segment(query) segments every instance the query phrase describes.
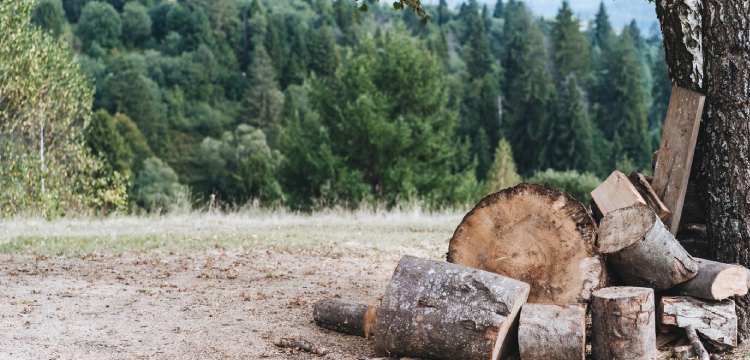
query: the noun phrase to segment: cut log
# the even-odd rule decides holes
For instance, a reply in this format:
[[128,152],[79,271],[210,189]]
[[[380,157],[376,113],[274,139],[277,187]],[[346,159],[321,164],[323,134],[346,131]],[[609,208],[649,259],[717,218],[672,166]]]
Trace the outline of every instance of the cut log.
[[746,295],[748,292],[748,270],[740,265],[726,264],[705,259],[695,258],[698,262],[699,268],[697,276],[690,280],[678,286],[675,290],[683,295],[686,295],[708,300],[723,300],[730,297]]
[[529,283],[532,287],[528,302],[564,305],[585,302],[590,298],[591,291],[605,285],[606,275],[601,257],[595,252],[596,226],[586,208],[568,194],[544,186],[529,184],[521,184],[484,197],[464,218],[454,233],[449,246],[448,261],[493,272]]
[[685,329],[686,334],[696,355],[699,360],[710,360],[710,355],[706,350],[699,337],[694,327],[692,326],[687,326]]
[[612,211],[637,204],[646,204],[646,202],[639,192],[631,182],[626,175],[619,171],[615,170],[608,178],[591,192],[592,199],[602,216],[605,216]]
[[657,156],[653,181],[652,185],[658,196],[672,212],[671,222],[667,224],[671,232],[675,235],[679,227],[685,195],[692,164],[695,146],[705,99],[704,95],[674,85],[667,112],[662,128],[661,144]]
[[518,338],[520,356],[521,360],[584,360],[586,352],[586,313],[584,305],[557,306],[559,305],[527,304],[522,307],[519,323]]
[[515,337],[511,330],[520,309],[527,299],[529,292],[529,284],[485,271],[452,264],[404,256],[400,261],[392,277],[377,313],[375,332],[375,349],[379,356],[407,356],[434,359],[497,359],[505,351],[510,351]]
[[318,326],[338,332],[358,336],[369,337],[375,322],[376,307],[362,304],[353,303],[332,299],[318,301],[314,304],[313,313],[314,320]]
[[662,222],[667,223],[670,221],[672,213],[666,205],[662,201],[655,192],[646,176],[638,172],[634,172],[629,175],[630,181],[638,191],[649,206],[658,215]]
[[666,228],[653,211],[646,205],[639,204],[616,210],[610,213],[601,220],[599,231],[599,248],[602,253],[611,253],[608,257],[608,263],[628,285],[647,286],[662,290],[671,288],[696,277],[698,269],[698,262],[693,258],[689,254]]
[[595,291],[592,296],[592,354],[594,360],[651,360],[656,359],[657,353],[656,342],[654,293],[652,289],[632,287],[610,287]]
[[660,309],[660,316],[662,325],[673,326],[685,329],[690,325],[714,347],[722,350],[737,346],[737,319],[734,300],[725,300],[720,302],[712,301],[705,301],[685,296],[665,296],[661,298]]

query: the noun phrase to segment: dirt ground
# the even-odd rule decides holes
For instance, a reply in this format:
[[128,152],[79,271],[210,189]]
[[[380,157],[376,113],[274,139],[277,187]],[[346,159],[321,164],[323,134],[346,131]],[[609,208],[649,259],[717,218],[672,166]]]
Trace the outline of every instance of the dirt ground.
[[[221,218],[193,219],[191,224],[206,231],[189,240],[178,231],[169,231],[170,237],[156,240],[157,245],[147,245],[154,239],[152,232],[163,233],[169,222],[181,223],[192,219],[154,220],[122,220],[107,222],[38,223],[34,222],[0,223],[0,293],[0,359],[365,359],[374,357],[371,343],[363,338],[342,335],[317,328],[311,318],[313,302],[321,299],[335,297],[365,302],[377,301],[400,256],[405,254],[442,259],[450,236],[461,216],[449,215],[434,217],[362,217],[319,219],[278,219],[268,222]],[[323,357],[278,348],[272,344],[280,337],[298,337],[328,349],[330,353]],[[748,351],[738,351],[734,358],[741,360]]]

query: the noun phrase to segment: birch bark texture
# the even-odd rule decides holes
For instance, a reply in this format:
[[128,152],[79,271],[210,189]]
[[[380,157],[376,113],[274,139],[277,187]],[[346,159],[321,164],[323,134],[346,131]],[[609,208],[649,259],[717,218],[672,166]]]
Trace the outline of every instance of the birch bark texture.
[[[750,136],[750,0],[657,0],[656,7],[663,35],[667,62],[671,78],[678,85],[706,94],[705,108],[700,128],[690,181],[695,183],[699,194],[707,204],[707,234],[713,248],[712,259],[724,262],[750,265],[750,144],[747,140]],[[736,297],[740,334],[744,340],[750,335],[749,296]]]

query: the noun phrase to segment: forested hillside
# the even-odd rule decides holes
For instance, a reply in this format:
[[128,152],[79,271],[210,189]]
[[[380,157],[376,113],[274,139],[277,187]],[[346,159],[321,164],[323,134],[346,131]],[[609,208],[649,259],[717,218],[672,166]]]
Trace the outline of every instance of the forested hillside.
[[353,0],[107,0],[39,0],[31,21],[74,48],[76,59],[94,91],[93,114],[85,132],[85,144],[105,165],[98,171],[108,178],[124,179],[130,209],[165,210],[185,204],[239,206],[252,201],[304,210],[329,206],[352,206],[372,202],[394,205],[403,201],[417,201],[436,207],[468,202],[487,192],[512,184],[522,177],[557,184],[583,197],[584,189],[615,167],[625,170],[649,168],[670,88],[659,37],[644,37],[634,22],[619,33],[612,28],[603,5],[592,24],[582,25],[564,1],[553,21],[538,19],[519,1],[501,1],[489,8],[471,0],[452,10],[444,2],[427,8],[432,18],[424,24],[411,10],[396,11],[386,2],[369,4],[366,13]]

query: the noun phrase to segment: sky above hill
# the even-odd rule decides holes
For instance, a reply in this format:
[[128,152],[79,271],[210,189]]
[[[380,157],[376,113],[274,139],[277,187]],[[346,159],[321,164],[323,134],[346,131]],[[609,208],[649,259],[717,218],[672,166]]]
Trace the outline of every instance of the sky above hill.
[[[620,29],[634,18],[643,32],[647,35],[652,25],[657,22],[657,19],[653,3],[646,0],[603,0],[614,27]],[[535,14],[548,18],[554,17],[563,0],[525,0],[524,2],[532,9]],[[575,13],[581,20],[588,21],[592,19],[597,11],[601,0],[568,0]],[[462,0],[447,0],[451,6],[456,6],[464,1]],[[478,0],[493,7],[496,0]],[[439,0],[430,0],[425,3],[437,3]]]

